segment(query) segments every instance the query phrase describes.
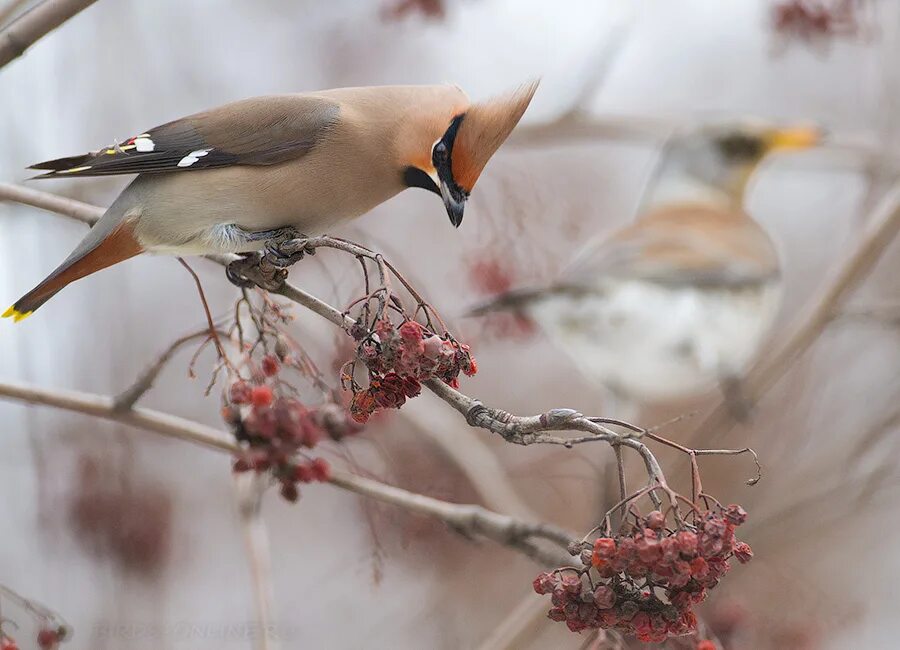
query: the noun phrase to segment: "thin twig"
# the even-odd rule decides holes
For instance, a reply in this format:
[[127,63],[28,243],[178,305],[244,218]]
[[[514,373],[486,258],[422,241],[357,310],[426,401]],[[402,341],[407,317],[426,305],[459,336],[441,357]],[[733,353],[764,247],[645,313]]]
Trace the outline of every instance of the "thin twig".
[[271,554],[267,527],[261,515],[261,507],[266,485],[265,478],[254,474],[235,474],[235,494],[244,536],[253,587],[259,633],[257,650],[277,650],[277,640],[271,633],[273,624],[272,615],[274,592],[272,581]]
[[152,387],[159,374],[168,362],[181,347],[195,339],[209,335],[209,329],[206,327],[201,330],[183,336],[175,341],[138,377],[134,383],[114,398],[114,410],[119,411],[126,411],[132,408]]

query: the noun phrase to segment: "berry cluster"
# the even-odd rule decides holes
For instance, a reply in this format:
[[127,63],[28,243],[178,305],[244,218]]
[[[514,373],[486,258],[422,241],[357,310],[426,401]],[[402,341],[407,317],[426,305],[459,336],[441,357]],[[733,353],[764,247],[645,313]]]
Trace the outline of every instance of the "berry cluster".
[[311,449],[324,439],[340,440],[361,430],[360,426],[349,418],[346,409],[330,401],[316,407],[307,407],[294,397],[280,394],[281,383],[279,376],[282,366],[276,356],[266,355],[258,368],[251,368],[250,379],[236,379],[227,389],[222,413],[223,419],[230,425],[235,436],[246,448],[235,460],[233,467],[236,472],[254,471],[258,473],[269,472],[281,483],[281,495],[292,503],[299,498],[298,484],[330,479],[330,467],[325,459],[297,459],[303,449]]
[[368,386],[363,388],[357,384],[353,376],[354,361],[349,362],[342,373],[342,382],[345,387],[349,384],[353,392],[349,413],[357,423],[365,423],[378,409],[399,408],[409,399],[420,394],[422,381],[437,378],[457,389],[460,371],[469,377],[477,372],[476,363],[467,346],[458,342],[448,334],[438,336],[414,320],[406,320],[397,327],[388,318],[379,318],[372,329],[368,329],[360,319],[349,332],[357,343],[355,357],[368,369]]
[[590,543],[573,544],[570,550],[581,558],[584,569],[563,569],[538,575],[533,584],[537,594],[550,594],[553,606],[547,615],[553,620],[563,622],[575,633],[590,628],[615,629],[635,636],[642,642],[662,642],[668,638],[697,632],[697,620],[692,605],[703,601],[730,567],[728,559],[735,556],[742,564],[749,561],[753,554],[748,544],[735,540],[734,529],[746,520],[746,513],[740,506],[732,505],[698,514],[693,525],[684,524],[676,529],[666,528],[666,517],[660,510],[652,512],[615,537],[600,537]]
[[817,37],[856,36],[861,30],[857,13],[859,8],[856,0],[787,0],[774,6],[772,10],[772,24],[775,31],[780,34],[808,41]]

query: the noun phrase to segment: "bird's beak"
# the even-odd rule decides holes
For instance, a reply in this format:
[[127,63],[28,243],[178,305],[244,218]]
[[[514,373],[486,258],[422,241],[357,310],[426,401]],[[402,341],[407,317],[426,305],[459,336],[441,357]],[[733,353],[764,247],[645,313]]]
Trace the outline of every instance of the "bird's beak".
[[450,221],[454,227],[459,227],[463,219],[464,211],[467,198],[467,194],[457,186],[449,184],[442,179],[439,184],[441,193]]
[[798,126],[786,128],[774,129],[767,135],[766,142],[769,151],[795,151],[808,149],[819,144],[823,137],[823,132],[819,128],[811,126]]

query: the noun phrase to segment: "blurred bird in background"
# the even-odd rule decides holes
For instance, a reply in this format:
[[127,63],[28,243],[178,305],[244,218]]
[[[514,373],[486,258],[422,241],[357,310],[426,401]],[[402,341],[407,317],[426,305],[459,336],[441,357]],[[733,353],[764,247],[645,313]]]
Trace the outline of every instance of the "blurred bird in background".
[[768,235],[742,208],[747,182],[767,154],[777,151],[806,149],[818,143],[819,131],[808,127],[781,129],[749,121],[740,123],[709,125],[675,134],[668,141],[646,189],[635,222],[610,235],[588,244],[550,286],[515,289],[469,311],[472,316],[499,310],[516,310],[535,320],[554,344],[569,354],[585,376],[609,390],[616,417],[634,418],[639,407],[695,396],[720,384],[735,407],[741,409],[738,379],[756,353],[779,308],[781,291],[780,266],[776,249]]
[[[278,244],[322,231],[364,213],[409,187],[423,188],[441,196],[452,225],[458,227],[462,221],[465,203],[486,164],[522,117],[538,85],[534,82],[506,96],[474,105],[457,86],[394,86],[347,88],[303,94],[268,96],[243,100],[165,124],[96,152],[35,164],[32,169],[48,170],[38,178],[138,174],[69,257],[55,271],[2,315],[19,321],[28,316],[69,283],[145,251],[175,254],[248,253],[265,248],[280,266],[289,266],[300,253],[283,250]],[[228,278],[240,284],[241,276],[233,262]]]

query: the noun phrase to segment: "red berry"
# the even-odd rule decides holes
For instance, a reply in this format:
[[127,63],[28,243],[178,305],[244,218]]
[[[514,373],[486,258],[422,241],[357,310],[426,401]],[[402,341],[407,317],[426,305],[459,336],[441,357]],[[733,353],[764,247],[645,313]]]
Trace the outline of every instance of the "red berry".
[[741,542],[735,545],[733,552],[735,557],[743,564],[749,562],[753,557],[753,552],[751,548],[747,543]]
[[690,562],[691,572],[692,576],[696,578],[704,578],[709,572],[709,566],[704,558],[698,557]]
[[283,497],[290,502],[296,502],[299,498],[299,492],[297,487],[295,483],[291,482],[284,482],[281,486],[280,492]]
[[250,394],[250,400],[255,407],[266,407],[271,405],[274,397],[271,388],[265,385],[253,387]]
[[699,640],[696,646],[696,650],[717,650],[716,646],[714,642],[710,640]]
[[570,574],[562,578],[561,584],[563,589],[569,593],[574,594],[579,594],[582,590],[582,583],[581,578]]
[[262,359],[261,366],[262,370],[265,375],[270,377],[276,375],[279,371],[280,364],[276,357],[272,355],[267,355]]
[[251,388],[249,384],[242,379],[231,384],[229,388],[229,401],[235,404],[245,404],[249,402],[251,398]]
[[607,560],[612,558],[616,553],[616,541],[607,537],[595,539],[593,549],[599,558]]
[[680,552],[686,555],[693,555],[697,552],[698,539],[696,534],[690,531],[681,531],[676,534],[675,538]]
[[241,458],[237,458],[233,463],[233,472],[240,473],[248,471],[252,469],[252,466],[248,460]]
[[728,521],[736,526],[743,524],[747,518],[747,513],[740,505],[732,504],[727,507],[725,513],[725,517]]
[[599,609],[609,609],[613,607],[616,601],[616,593],[609,587],[604,585],[600,585],[593,591],[593,598],[594,602]]
[[52,629],[45,628],[40,630],[37,636],[37,642],[41,650],[50,650],[56,647],[59,641],[59,635],[57,631]]
[[420,342],[422,340],[424,333],[424,329],[417,321],[407,320],[398,328],[400,336],[405,342],[414,343]]
[[647,527],[653,529],[658,530],[663,528],[665,524],[665,517],[662,512],[656,510],[649,513],[646,518],[646,523]]
[[566,621],[566,616],[564,610],[560,607],[554,607],[548,611],[548,617],[552,620],[559,622]]
[[331,469],[329,464],[324,458],[317,458],[312,461],[311,467],[314,479],[321,482],[326,482],[330,480],[331,476]]

